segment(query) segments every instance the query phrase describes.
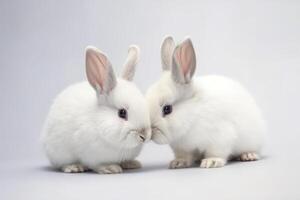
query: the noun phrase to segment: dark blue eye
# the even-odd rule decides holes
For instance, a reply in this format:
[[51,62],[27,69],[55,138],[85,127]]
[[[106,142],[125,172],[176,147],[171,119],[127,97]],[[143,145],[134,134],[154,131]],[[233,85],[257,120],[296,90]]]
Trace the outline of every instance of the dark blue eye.
[[164,116],[165,116],[171,113],[172,111],[172,105],[167,105],[163,106],[163,111],[162,109],[163,115]]
[[124,109],[119,109],[118,112],[118,116],[123,119],[127,120],[127,111]]

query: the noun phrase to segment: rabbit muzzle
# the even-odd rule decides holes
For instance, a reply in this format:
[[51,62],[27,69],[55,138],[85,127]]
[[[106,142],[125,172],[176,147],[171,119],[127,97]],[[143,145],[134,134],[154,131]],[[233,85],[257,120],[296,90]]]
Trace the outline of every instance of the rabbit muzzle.
[[161,129],[155,126],[152,126],[152,133],[151,138],[155,143],[160,144],[167,144],[168,142],[168,141],[167,137],[166,137]]
[[151,130],[150,132],[149,128],[140,128],[142,129],[138,129],[132,130],[129,132],[135,135],[136,135],[137,140],[141,143],[144,143],[149,141],[151,136]]

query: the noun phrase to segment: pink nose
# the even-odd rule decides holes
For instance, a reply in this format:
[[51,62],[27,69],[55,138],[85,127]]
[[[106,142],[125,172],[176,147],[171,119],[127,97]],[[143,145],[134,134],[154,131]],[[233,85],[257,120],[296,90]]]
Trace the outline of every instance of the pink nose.
[[146,139],[146,137],[142,135],[139,135],[139,137],[143,143]]

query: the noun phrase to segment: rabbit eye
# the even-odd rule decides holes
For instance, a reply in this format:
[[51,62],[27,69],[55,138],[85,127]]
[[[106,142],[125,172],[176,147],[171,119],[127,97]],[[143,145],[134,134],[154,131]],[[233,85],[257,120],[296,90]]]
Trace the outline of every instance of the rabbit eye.
[[164,106],[163,107],[163,116],[165,116],[171,113],[172,111],[172,105],[166,105]]
[[123,119],[127,120],[127,111],[124,109],[119,109],[118,112],[118,116]]

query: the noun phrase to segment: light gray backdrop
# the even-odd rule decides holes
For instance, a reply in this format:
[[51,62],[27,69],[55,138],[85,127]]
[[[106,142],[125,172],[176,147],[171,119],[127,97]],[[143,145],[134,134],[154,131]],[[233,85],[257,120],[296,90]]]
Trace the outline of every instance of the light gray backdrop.
[[[24,197],[35,199],[50,191],[42,188],[51,182],[39,182],[39,178],[49,179],[54,175],[53,183],[60,179],[63,174],[49,172],[38,142],[41,128],[49,107],[56,94],[68,85],[85,79],[84,62],[84,48],[91,44],[106,52],[115,68],[119,71],[125,58],[129,44],[138,44],[141,49],[141,57],[135,80],[144,93],[148,86],[159,77],[161,71],[159,49],[164,35],[171,34],[178,42],[188,35],[192,38],[197,54],[197,75],[220,74],[236,79],[246,86],[256,98],[264,113],[269,125],[269,133],[268,146],[265,151],[266,158],[256,164],[244,164],[230,165],[225,168],[214,171],[201,171],[195,169],[177,172],[164,170],[172,156],[170,150],[165,146],[150,144],[146,147],[140,159],[145,162],[145,171],[152,179],[136,191],[124,189],[123,185],[116,186],[114,181],[121,181],[116,178],[104,178],[111,181],[111,187],[116,187],[118,192],[114,191],[113,195],[102,185],[106,197],[117,198],[125,196],[138,198],[140,193],[148,198],[195,197],[217,193],[223,198],[244,197],[277,198],[285,197],[300,198],[299,193],[296,188],[299,175],[299,134],[300,34],[300,1],[263,1],[259,0],[255,1],[186,1],[182,0],[148,1],[129,0],[125,1],[80,1],[76,0],[62,1],[55,0],[51,1],[29,0],[25,1],[9,0],[0,0],[0,157],[2,173],[2,182],[4,189],[0,194],[13,198]],[[76,193],[82,186],[75,183],[69,191],[52,189],[61,196],[84,197],[84,192]],[[140,185],[139,180],[146,180],[142,173],[134,173],[138,180],[132,179],[131,183]],[[154,190],[149,190],[153,185],[157,185],[157,181],[165,181],[169,186],[162,185]],[[90,189],[89,197],[102,198],[101,193],[97,196],[95,192]],[[34,185],[39,187],[35,192],[23,188]],[[28,184],[19,181],[25,177],[32,181]],[[224,178],[219,180],[215,173],[219,175],[227,174]],[[249,182],[238,178],[251,176]],[[185,181],[184,186],[175,183]],[[229,191],[227,187],[241,192]],[[164,179],[162,174],[170,174]],[[192,179],[197,174],[200,179]],[[20,188],[19,192],[13,192],[16,188]],[[186,188],[179,191],[173,188]],[[232,181],[232,175],[238,176]],[[189,182],[195,183],[188,187]],[[280,182],[287,186],[281,187]],[[20,174],[14,175],[17,170]]]

